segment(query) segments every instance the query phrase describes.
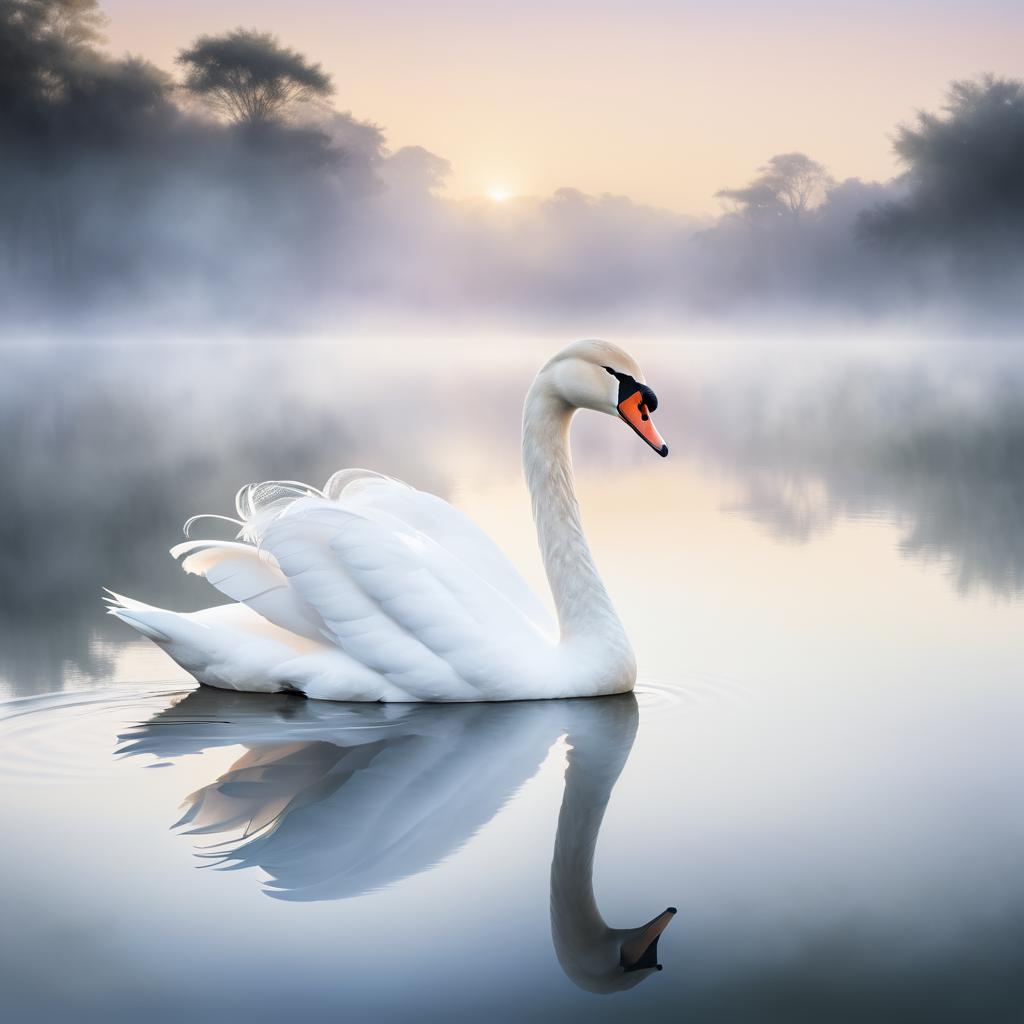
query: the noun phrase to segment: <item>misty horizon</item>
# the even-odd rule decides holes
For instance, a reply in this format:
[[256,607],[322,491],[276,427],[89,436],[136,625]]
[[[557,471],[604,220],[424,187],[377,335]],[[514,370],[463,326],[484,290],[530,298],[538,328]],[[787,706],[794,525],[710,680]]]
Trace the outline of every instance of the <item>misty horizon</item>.
[[[115,59],[104,53],[102,7],[30,0],[3,0],[0,19],[6,19],[0,117],[0,295],[9,331],[150,331],[247,329],[305,332],[375,320],[470,324],[684,323],[699,320],[850,320],[968,318],[987,334],[1005,332],[1007,315],[1021,306],[1024,248],[1017,228],[1024,218],[1024,197],[1016,171],[1024,155],[1024,88],[1019,81],[984,76],[951,84],[944,112],[920,114],[899,126],[885,125],[904,172],[881,183],[848,176],[799,150],[768,151],[746,178],[721,181],[719,216],[690,217],[612,193],[590,194],[568,185],[540,197],[495,190],[491,198],[455,199],[443,193],[453,168],[445,156],[413,144],[392,150],[383,128],[338,111],[346,99],[319,62],[274,37],[246,30],[182,41],[174,73],[135,57]],[[268,107],[241,107],[198,71],[205,46],[231,45],[246,72],[292,82]]]

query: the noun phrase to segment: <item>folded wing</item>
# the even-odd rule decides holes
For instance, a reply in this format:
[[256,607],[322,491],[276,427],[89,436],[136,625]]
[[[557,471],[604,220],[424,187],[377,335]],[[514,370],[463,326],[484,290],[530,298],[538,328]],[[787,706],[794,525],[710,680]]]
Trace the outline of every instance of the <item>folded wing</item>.
[[499,699],[523,677],[533,658],[539,672],[553,647],[555,626],[528,586],[492,542],[469,519],[442,500],[385,477],[351,469],[333,477],[323,493],[297,485],[259,485],[240,496],[239,511],[244,515],[243,532],[253,543],[191,541],[175,549],[187,571],[203,574],[220,591],[282,628],[336,648],[415,700],[457,700]]

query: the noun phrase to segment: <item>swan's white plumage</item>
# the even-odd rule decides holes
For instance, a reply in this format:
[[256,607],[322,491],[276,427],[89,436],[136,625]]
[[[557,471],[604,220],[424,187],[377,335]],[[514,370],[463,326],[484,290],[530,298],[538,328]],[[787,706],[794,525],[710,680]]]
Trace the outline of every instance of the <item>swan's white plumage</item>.
[[242,488],[236,500],[239,533],[237,541],[190,540],[171,549],[186,571],[200,575],[235,603],[190,614],[166,611],[115,595],[109,611],[160,645],[200,681],[223,688],[263,691],[295,690],[322,699],[369,701],[473,701],[597,695],[631,690],[636,675],[632,650],[589,555],[573,490],[567,428],[580,404],[615,414],[618,384],[604,369],[610,362],[641,379],[635,363],[623,351],[590,341],[566,348],[541,370],[528,397],[524,417],[524,466],[532,495],[541,548],[559,615],[558,626],[507,558],[475,524],[444,500],[368,470],[348,469],[334,474],[321,489],[294,481],[271,481]]
[[267,551],[251,544],[215,541],[189,541],[171,548],[172,557],[182,558],[181,565],[186,572],[202,576],[228,598],[246,605],[259,615],[280,627],[309,639],[320,639],[320,625],[315,615],[298,597],[273,556]]
[[[297,689],[310,695],[363,700],[466,701],[513,698],[516,672],[528,658],[540,668],[554,652],[556,627],[532,591],[492,542],[467,517],[442,500],[386,477],[354,475],[339,489],[335,475],[334,499],[308,493],[249,506],[243,532],[253,537],[252,543],[193,540],[171,549],[186,571],[200,575],[243,608],[234,605],[183,615],[119,599],[110,611],[158,643],[203,682],[238,689]],[[255,667],[263,685],[250,675]]]

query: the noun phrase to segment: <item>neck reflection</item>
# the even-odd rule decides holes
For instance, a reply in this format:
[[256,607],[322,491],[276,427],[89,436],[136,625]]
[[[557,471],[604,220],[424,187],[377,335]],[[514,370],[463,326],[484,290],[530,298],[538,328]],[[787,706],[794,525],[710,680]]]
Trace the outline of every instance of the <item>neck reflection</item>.
[[295,902],[352,898],[426,871],[464,846],[536,772],[553,744],[564,734],[570,748],[551,870],[551,928],[556,957],[567,976],[586,991],[609,992],[632,987],[657,970],[657,941],[675,910],[671,908],[638,928],[610,928],[598,909],[592,882],[593,861],[601,823],[613,788],[630,754],[637,727],[638,710],[633,694],[575,700],[454,705],[404,704],[334,704],[284,696],[236,694],[202,687],[121,737],[121,755],[151,754],[167,760],[220,746],[241,745],[247,749],[224,774],[187,796],[177,828],[217,840],[196,850],[200,857],[234,868],[258,867],[268,875],[267,895]]

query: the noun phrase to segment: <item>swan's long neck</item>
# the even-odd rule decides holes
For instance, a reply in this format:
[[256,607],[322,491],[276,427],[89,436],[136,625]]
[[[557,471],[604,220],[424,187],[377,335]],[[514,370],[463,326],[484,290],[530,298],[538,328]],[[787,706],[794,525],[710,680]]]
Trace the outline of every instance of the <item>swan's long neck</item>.
[[569,442],[570,423],[575,409],[551,391],[543,372],[535,381],[526,399],[523,426],[523,462],[542,557],[558,616],[562,640],[585,638],[599,639],[630,651],[624,631],[595,565],[583,531],[575,489]]

